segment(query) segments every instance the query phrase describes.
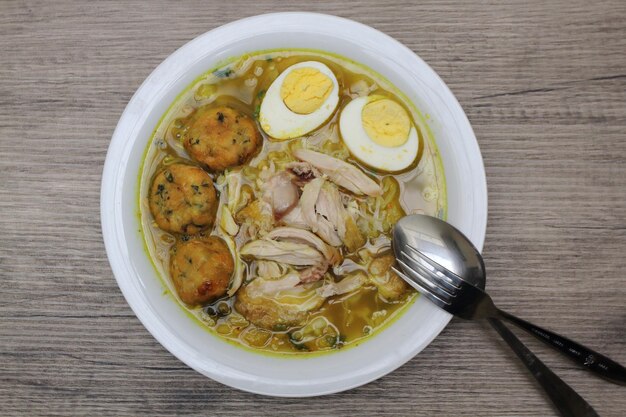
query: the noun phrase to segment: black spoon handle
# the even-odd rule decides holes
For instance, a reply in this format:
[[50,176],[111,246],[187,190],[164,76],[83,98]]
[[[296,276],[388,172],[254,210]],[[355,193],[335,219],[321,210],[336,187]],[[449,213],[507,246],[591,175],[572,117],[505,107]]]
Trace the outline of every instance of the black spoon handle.
[[626,370],[623,366],[607,357],[556,333],[550,331],[535,325],[499,309],[500,317],[506,319],[517,326],[523,329],[545,343],[567,356],[581,366],[616,384],[626,385]]
[[562,416],[569,417],[593,417],[598,415],[590,405],[568,385],[555,374],[542,362],[497,318],[488,318],[490,323],[516,354],[543,388],[551,400]]

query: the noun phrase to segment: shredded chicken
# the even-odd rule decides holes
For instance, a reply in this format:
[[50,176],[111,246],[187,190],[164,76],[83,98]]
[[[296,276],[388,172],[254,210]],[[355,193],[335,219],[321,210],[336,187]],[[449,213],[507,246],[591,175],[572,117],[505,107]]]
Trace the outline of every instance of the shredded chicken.
[[325,262],[324,256],[317,250],[306,244],[286,241],[278,241],[266,239],[261,239],[248,242],[240,250],[241,255],[252,257],[259,259],[269,260],[296,266],[306,266],[319,265]]
[[294,273],[289,273],[277,279],[267,279],[259,278],[255,280],[247,286],[250,296],[255,297],[266,296],[270,296],[282,291],[294,288],[300,283],[300,278],[298,274]]
[[331,281],[326,283],[321,287],[317,289],[318,294],[324,298],[347,293],[354,291],[362,287],[367,281],[367,276],[363,272],[359,271],[348,276],[337,282]]
[[[343,204],[342,198],[336,186],[320,178],[312,181],[304,188],[311,187],[310,195],[307,194],[307,201],[305,201],[306,212],[307,216],[305,220],[309,226],[327,241],[331,243],[330,239],[335,239],[337,236],[347,248],[349,252],[354,252],[365,243],[365,238],[357,226],[355,221]],[[310,203],[314,199],[314,194],[320,182],[322,184],[319,191],[314,207],[315,213],[311,214]]]
[[315,282],[321,279],[331,265],[337,265],[341,260],[340,252],[335,248],[328,245],[310,231],[289,227],[280,227],[270,232],[262,239],[247,243],[241,250],[241,254],[257,258],[257,275],[261,277],[275,277],[281,275],[280,265],[278,262],[295,266],[304,266],[308,267],[298,271],[300,282],[305,283]]
[[[333,296],[352,293],[367,284],[383,288],[391,299],[398,283],[389,280],[388,274],[383,274],[375,280],[369,280],[365,267],[347,259],[344,263],[340,246],[350,253],[355,252],[366,244],[366,238],[357,226],[356,220],[359,207],[353,194],[375,196],[382,194],[382,188],[361,170],[341,160],[314,151],[298,150],[292,153],[301,161],[288,163],[282,171],[273,162],[263,169],[256,181],[257,190],[261,191],[257,198],[236,212],[235,220],[242,222],[239,235],[252,238],[238,251],[241,256],[254,259],[252,266],[254,279],[239,290],[235,306],[247,319],[261,327],[268,328],[301,325],[306,322],[309,312],[320,307],[325,299]],[[230,179],[234,190],[237,183],[236,179]],[[333,276],[344,277],[337,282]]]
[[325,154],[309,150],[299,149],[293,152],[294,156],[300,160],[309,163],[326,175],[332,181],[338,185],[356,194],[363,194],[371,196],[378,196],[382,195],[382,188],[373,180],[356,167],[348,163]]
[[348,215],[341,201],[341,198],[339,192],[335,186],[325,181],[320,191],[316,205],[316,212],[323,216],[325,218],[333,225],[341,239],[344,240],[346,230],[345,229],[345,219]]
[[[329,183],[323,187],[318,204],[318,212],[328,218],[331,223],[334,224],[341,239],[349,252],[354,252],[365,243],[365,238],[357,226],[353,216],[344,206],[343,199],[336,186]],[[324,205],[320,202],[325,202],[328,207],[324,213],[322,210]]]
[[324,179],[320,178],[316,178],[304,186],[300,202],[300,206],[302,210],[302,215],[304,220],[311,228],[315,233],[317,230],[317,215],[315,209],[319,194],[324,183]]
[[341,264],[333,267],[333,273],[337,276],[342,276],[347,275],[353,272],[361,270],[366,270],[366,267],[360,264],[349,258],[345,258]]
[[341,253],[335,248],[328,245],[316,235],[306,230],[300,229],[293,227],[280,227],[274,229],[265,236],[266,239],[281,240],[285,240],[308,244],[323,254],[327,262],[332,265],[338,264],[341,260]]
[[286,270],[284,266],[278,263],[273,261],[263,260],[256,260],[256,272],[257,276],[264,278],[276,278],[281,276],[285,274]]
[[317,233],[324,241],[333,246],[340,246],[342,242],[333,225],[327,219],[316,212],[316,206],[321,189],[325,181],[323,178],[316,178],[304,186],[300,202],[300,206],[302,211],[302,216],[304,220],[314,233]]
[[327,220],[318,214],[317,219],[317,234],[321,237],[328,243],[333,246],[341,246],[342,242],[336,231],[334,226]]
[[305,220],[304,220],[301,207],[299,204],[290,211],[281,219],[285,225],[301,229],[308,229],[310,228]]
[[[314,234],[306,230],[289,227],[281,227],[273,230],[265,236],[264,240],[275,240],[281,243],[292,243],[308,245],[312,249],[323,255],[323,259],[319,263],[311,264],[309,260],[317,259],[307,254],[308,258],[297,263],[293,259],[294,256],[302,256],[302,252],[293,252],[290,256],[290,262],[286,262],[286,254],[281,253],[279,257],[273,256],[274,260],[280,259],[284,262],[294,265],[302,265],[305,263],[310,266],[298,271],[301,283],[308,283],[320,280],[325,274],[330,266],[338,264],[341,260],[341,254],[337,249],[324,243],[324,241]],[[275,276],[277,272],[275,267],[269,272],[269,265],[260,264],[257,272],[266,276]],[[255,254],[267,258],[268,254],[267,250],[261,251],[256,249]]]

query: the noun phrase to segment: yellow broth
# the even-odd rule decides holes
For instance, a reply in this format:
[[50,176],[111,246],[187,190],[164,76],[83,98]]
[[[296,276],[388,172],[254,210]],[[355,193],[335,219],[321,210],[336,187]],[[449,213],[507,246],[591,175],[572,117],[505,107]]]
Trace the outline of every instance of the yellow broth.
[[[337,111],[325,124],[304,137],[285,141],[271,141],[259,127],[264,139],[262,149],[242,171],[244,180],[251,184],[259,170],[271,161],[278,164],[294,160],[289,151],[307,144],[313,144],[335,157],[349,161],[364,171],[379,178],[385,192],[380,200],[370,199],[359,207],[381,221],[387,237],[394,222],[407,213],[419,212],[445,218],[446,208],[445,181],[436,146],[422,116],[388,81],[364,67],[336,56],[310,51],[275,51],[243,56],[234,62],[200,76],[170,107],[155,130],[147,151],[140,178],[140,213],[143,233],[148,251],[169,292],[210,331],[237,344],[257,350],[290,354],[300,354],[316,351],[329,351],[357,344],[376,333],[396,318],[417,297],[413,291],[408,291],[399,301],[389,302],[379,295],[375,286],[369,285],[355,292],[328,298],[320,309],[311,313],[308,323],[304,328],[277,328],[270,330],[261,329],[250,323],[234,309],[234,297],[221,299],[207,306],[190,308],[179,300],[169,278],[169,250],[176,241],[184,237],[171,235],[157,227],[148,207],[147,196],[152,176],[162,167],[177,162],[200,165],[190,160],[182,145],[187,129],[187,119],[198,107],[210,104],[227,104],[257,119],[260,103],[266,90],[281,71],[296,63],[311,60],[322,62],[332,69],[340,85],[340,99]],[[364,88],[370,94],[388,96],[404,106],[419,132],[420,151],[415,163],[404,172],[393,174],[376,172],[352,158],[339,136],[338,116],[342,107],[362,92]],[[209,172],[223,201],[226,193],[223,175]],[[379,233],[375,231],[369,235],[369,248]],[[218,234],[219,218],[211,233]],[[355,254],[350,257],[355,262],[364,262]],[[243,243],[236,237],[235,242],[238,247]],[[244,278],[248,278],[249,263]]]

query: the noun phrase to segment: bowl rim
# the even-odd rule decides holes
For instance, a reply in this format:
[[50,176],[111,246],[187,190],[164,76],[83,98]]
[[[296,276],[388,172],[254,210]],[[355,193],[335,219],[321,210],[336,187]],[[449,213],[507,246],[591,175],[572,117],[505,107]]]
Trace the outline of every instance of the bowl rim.
[[274,19],[283,18],[293,21],[313,19],[328,24],[335,24],[393,43],[395,48],[414,59],[435,83],[439,92],[445,96],[446,104],[453,113],[456,121],[471,140],[467,143],[474,158],[478,158],[475,182],[480,185],[484,200],[477,203],[485,208],[474,226],[476,237],[472,242],[482,251],[486,231],[487,215],[487,186],[483,160],[475,135],[467,117],[456,98],[437,73],[416,54],[397,40],[369,26],[347,19],[331,15],[306,12],[281,12],[253,16],[231,22],[213,29],[191,40],[171,54],[156,67],[140,86],[130,100],[120,118],[112,137],[107,153],[102,175],[100,208],[102,232],[108,259],[119,287],[132,310],[144,326],[162,346],[192,369],[219,382],[241,390],[266,395],[289,397],[300,397],[322,395],[343,391],[371,382],[398,368],[423,350],[445,327],[451,319],[451,315],[442,315],[430,336],[419,346],[404,350],[398,358],[370,372],[365,372],[355,377],[329,383],[323,388],[320,382],[312,391],[305,387],[297,392],[282,392],[274,387],[268,387],[233,374],[225,375],[224,370],[218,367],[210,371],[200,364],[198,359],[186,354],[186,348],[169,329],[140,299],[146,295],[137,294],[137,289],[124,279],[132,268],[123,258],[120,241],[124,234],[123,226],[116,222],[116,212],[122,202],[113,198],[120,181],[120,169],[127,161],[120,159],[121,148],[128,139],[124,134],[130,122],[138,123],[139,115],[132,111],[141,101],[142,92],[151,87],[155,79],[155,75],[174,62],[183,51],[193,49],[195,45],[208,38],[215,37],[232,30],[250,29]]

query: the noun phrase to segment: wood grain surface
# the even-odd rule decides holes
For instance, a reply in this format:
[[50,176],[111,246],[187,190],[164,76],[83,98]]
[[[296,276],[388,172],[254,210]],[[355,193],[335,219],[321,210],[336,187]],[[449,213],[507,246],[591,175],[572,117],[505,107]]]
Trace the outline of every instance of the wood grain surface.
[[[239,392],[195,373],[162,348],[135,317],[118,288],[108,264],[102,240],[99,213],[99,187],[106,150],[120,114],[139,84],[163,59],[187,41],[219,25],[248,15],[285,10],[306,10],[330,13],[366,23],[398,39],[425,59],[449,85],[468,114],[483,153],[489,191],[489,220],[484,252],[489,273],[488,289],[501,307],[571,337],[626,364],[626,1],[616,1],[394,2],[370,0],[327,2],[298,1],[140,2],[2,1],[0,7],[0,415],[225,415],[312,416],[316,415],[405,416],[548,416],[556,413],[522,366],[492,330],[479,323],[454,320],[427,349],[392,374],[358,389],[318,399],[277,399]],[[626,415],[626,389],[591,376],[524,334],[519,335],[540,357],[606,417]]]

